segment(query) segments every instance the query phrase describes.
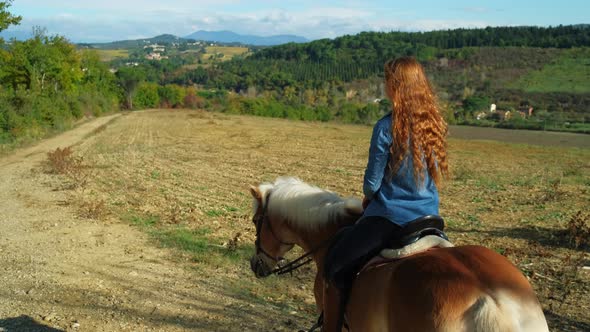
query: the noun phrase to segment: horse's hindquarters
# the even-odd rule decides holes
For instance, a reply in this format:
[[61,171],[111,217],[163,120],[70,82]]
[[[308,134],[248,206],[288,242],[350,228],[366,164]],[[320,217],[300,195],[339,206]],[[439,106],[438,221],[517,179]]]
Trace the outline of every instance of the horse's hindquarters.
[[511,294],[500,291],[491,296],[486,294],[479,297],[473,305],[469,309],[463,320],[464,326],[464,331],[495,331],[499,332],[508,331],[518,331],[526,332],[549,331],[541,308],[538,302],[533,302],[525,301]]
[[532,331],[548,331],[540,305],[528,281],[506,258],[488,249],[477,246],[463,246],[451,248],[438,249],[419,254],[385,265],[368,269],[359,276],[353,288],[348,309],[348,316],[353,331]]

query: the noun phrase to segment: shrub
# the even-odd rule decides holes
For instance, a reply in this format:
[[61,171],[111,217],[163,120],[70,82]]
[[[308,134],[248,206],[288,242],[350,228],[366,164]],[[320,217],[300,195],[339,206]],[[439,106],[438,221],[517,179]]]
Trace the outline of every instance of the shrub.
[[589,216],[581,211],[579,211],[569,220],[567,230],[570,241],[574,244],[576,248],[580,248],[584,246],[590,246],[590,220]]
[[184,107],[191,108],[191,109],[204,108],[205,106],[205,102],[204,98],[198,95],[196,89],[192,87],[190,87],[186,89],[186,94],[183,101]]
[[154,83],[149,83],[145,82],[140,84],[133,98],[133,103],[136,108],[144,109],[147,108],[157,108],[160,104],[160,99],[159,88],[158,84]]
[[185,95],[185,90],[183,87],[173,84],[169,84],[167,85],[158,87],[158,93],[160,97],[160,104],[164,107],[174,107],[174,108],[183,106],[183,102]]
[[72,181],[72,187],[81,187],[85,185],[90,174],[88,171],[88,167],[83,163],[83,158],[78,156],[74,156],[73,151],[71,147],[64,148],[58,148],[55,150],[47,153],[47,172],[54,174],[59,174],[64,175]]

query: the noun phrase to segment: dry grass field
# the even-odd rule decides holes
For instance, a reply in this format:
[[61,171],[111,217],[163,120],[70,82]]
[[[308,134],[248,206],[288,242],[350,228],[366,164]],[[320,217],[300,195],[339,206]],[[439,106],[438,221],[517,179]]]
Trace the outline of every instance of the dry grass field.
[[98,53],[101,61],[105,62],[109,62],[115,59],[120,58],[126,58],[130,55],[129,54],[128,50],[101,50],[103,49],[97,50]]
[[248,47],[226,46],[207,46],[206,49],[206,53],[203,57],[204,60],[207,60],[213,57],[215,57],[219,54],[223,54],[223,56],[220,60],[224,61],[232,59],[235,55],[243,55],[248,52]]
[[[263,322],[259,330],[290,331],[309,326],[315,318],[311,278],[314,267],[306,267],[288,276],[258,280],[253,277],[247,259],[253,251],[254,228],[251,222],[251,198],[248,191],[249,185],[272,180],[281,175],[295,175],[308,182],[347,196],[361,196],[362,178],[367,156],[371,128],[327,123],[311,123],[193,111],[135,111],[100,129],[72,149],[89,169],[82,188],[71,191],[81,215],[107,222],[129,222],[149,233],[156,245],[173,248],[176,259],[194,273],[195,283],[211,280],[223,285],[245,306],[233,309],[246,310]],[[590,256],[589,251],[590,149],[545,147],[484,141],[450,139],[449,151],[453,175],[441,190],[441,214],[445,218],[450,238],[457,244],[482,244],[506,256],[524,272],[536,290],[546,313],[552,331],[590,331]],[[217,319],[230,321],[231,317],[218,314]]]

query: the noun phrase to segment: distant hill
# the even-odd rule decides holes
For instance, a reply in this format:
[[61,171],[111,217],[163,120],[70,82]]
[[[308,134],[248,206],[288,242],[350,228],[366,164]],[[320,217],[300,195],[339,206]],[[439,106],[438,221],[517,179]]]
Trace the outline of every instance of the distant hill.
[[258,46],[271,46],[284,44],[292,42],[301,43],[309,41],[302,37],[291,35],[280,35],[264,37],[249,35],[241,35],[228,31],[199,31],[185,37],[180,37],[170,34],[165,34],[149,38],[133,40],[124,40],[105,43],[81,43],[78,45],[101,49],[128,49],[142,47],[148,44],[152,44],[156,43],[165,44],[177,43],[185,41],[207,41],[224,44],[240,44]]
[[126,40],[116,41],[105,43],[81,43],[78,45],[84,46],[88,46],[93,48],[104,49],[128,49],[145,46],[145,45],[157,43],[164,44],[178,43],[184,41],[188,41],[185,39],[174,35],[168,34],[165,34],[154,37],[134,40]]
[[252,86],[258,89],[272,89],[279,91],[286,86],[294,87],[300,91],[310,90],[328,86],[348,86],[357,91],[368,91],[382,82],[383,65],[387,60],[406,55],[415,56],[425,67],[437,89],[451,105],[460,105],[469,97],[497,101],[498,107],[517,110],[523,105],[534,105],[535,109],[568,113],[568,119],[577,122],[590,121],[590,62],[590,29],[585,25],[550,27],[490,27],[483,29],[461,29],[426,32],[367,32],[330,39],[323,39],[301,44],[292,43],[254,51],[250,57],[220,63],[217,71],[201,72],[201,77],[194,82],[212,87],[221,87],[237,91]]
[[306,38],[294,35],[276,35],[267,37],[251,35],[242,35],[229,31],[205,31],[201,30],[193,33],[185,37],[187,39],[202,40],[226,43],[239,43],[248,45],[263,46],[270,46],[284,44],[292,42],[299,43],[304,43],[309,41]]

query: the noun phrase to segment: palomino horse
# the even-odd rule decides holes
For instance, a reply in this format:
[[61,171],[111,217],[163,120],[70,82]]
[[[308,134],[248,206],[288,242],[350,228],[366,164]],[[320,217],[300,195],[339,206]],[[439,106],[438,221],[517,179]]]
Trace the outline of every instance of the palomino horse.
[[[541,307],[531,286],[521,272],[504,257],[484,247],[478,246],[458,246],[427,250],[402,259],[374,266],[361,272],[355,280],[346,312],[347,321],[351,331],[496,331],[500,332],[519,331],[541,332],[549,330]],[[254,199],[254,221],[257,230],[256,253],[251,260],[251,267],[257,277],[265,277],[273,273],[279,274],[298,266],[275,268],[283,255],[296,245],[304,249],[317,265],[314,293],[318,310],[331,311],[323,302],[324,282],[323,278],[324,258],[331,238],[341,227],[353,224],[362,212],[360,201],[353,199],[343,199],[333,193],[309,185],[295,178],[279,178],[273,183],[265,183],[250,189]],[[330,331],[335,328],[331,324],[326,316],[323,329]]]

